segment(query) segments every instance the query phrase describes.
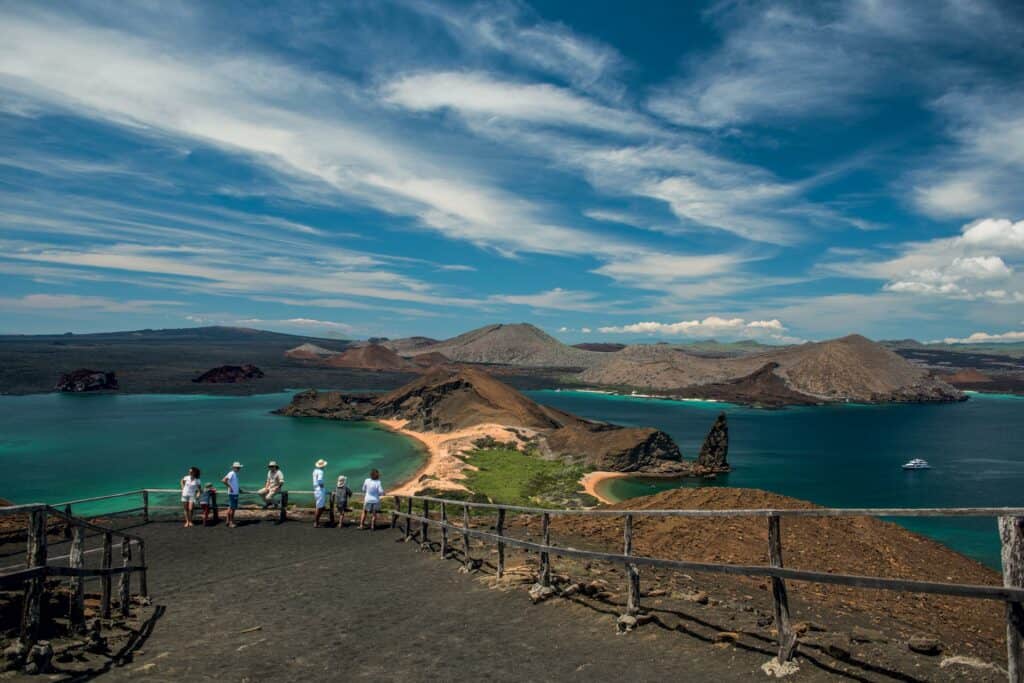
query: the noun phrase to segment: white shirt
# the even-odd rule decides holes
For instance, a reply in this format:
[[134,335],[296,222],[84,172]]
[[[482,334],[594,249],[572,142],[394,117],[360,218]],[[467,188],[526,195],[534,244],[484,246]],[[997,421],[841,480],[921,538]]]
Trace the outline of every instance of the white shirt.
[[268,470],[266,481],[266,488],[274,490],[280,489],[283,485],[284,481],[283,473],[279,469],[275,471]]
[[229,490],[229,494],[234,495],[238,495],[240,491],[237,473],[232,468],[225,477]]
[[380,498],[384,495],[384,491],[382,485],[379,480],[375,480],[367,478],[362,486],[362,490],[365,494],[364,503],[380,503]]
[[321,468],[317,468],[313,470],[312,479],[314,488],[322,488],[324,485],[324,472]]
[[183,498],[194,498],[201,485],[200,479],[189,475],[188,475],[182,479],[182,490],[181,494]]

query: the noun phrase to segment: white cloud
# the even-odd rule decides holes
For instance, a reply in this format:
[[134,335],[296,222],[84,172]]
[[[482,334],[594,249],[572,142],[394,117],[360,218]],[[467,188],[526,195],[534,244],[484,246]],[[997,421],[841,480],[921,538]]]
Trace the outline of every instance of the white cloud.
[[651,322],[641,322],[618,326],[599,327],[599,332],[607,334],[637,334],[667,336],[706,337],[711,336],[742,337],[765,337],[775,339],[782,339],[787,328],[777,319],[748,321],[742,318],[725,318],[718,316],[709,316],[700,320],[686,320],[673,323]]
[[[1024,331],[1010,331],[1003,333],[999,333],[993,334],[985,332],[976,332],[966,337],[962,338],[948,337],[943,339],[941,343],[952,344],[968,344],[998,342],[1020,342],[1024,341]],[[929,343],[938,343],[936,340]]]
[[24,312],[43,311],[92,311],[108,313],[131,313],[154,312],[168,306],[182,306],[184,302],[167,300],[125,299],[115,299],[107,297],[70,294],[29,294],[21,297],[0,297],[0,310]]
[[550,290],[533,294],[521,295],[496,295],[489,297],[489,301],[499,303],[521,305],[544,309],[578,311],[605,311],[615,307],[617,302],[605,302],[592,292],[567,290],[560,288],[555,288]]
[[279,320],[255,318],[235,319],[232,324],[243,326],[262,326],[278,328],[292,328],[322,330],[352,334],[357,330],[351,325],[344,323],[305,318],[292,318]]

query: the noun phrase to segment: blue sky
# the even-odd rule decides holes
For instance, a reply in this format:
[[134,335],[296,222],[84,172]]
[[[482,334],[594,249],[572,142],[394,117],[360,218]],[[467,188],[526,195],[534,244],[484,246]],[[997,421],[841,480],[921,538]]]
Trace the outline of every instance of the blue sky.
[[232,324],[326,336],[447,336],[493,321],[530,321],[567,341],[720,338],[784,342],[860,332],[876,338],[1024,338],[1024,7],[1011,1],[646,3],[361,1],[335,3],[2,3],[0,11],[0,333],[32,333]]

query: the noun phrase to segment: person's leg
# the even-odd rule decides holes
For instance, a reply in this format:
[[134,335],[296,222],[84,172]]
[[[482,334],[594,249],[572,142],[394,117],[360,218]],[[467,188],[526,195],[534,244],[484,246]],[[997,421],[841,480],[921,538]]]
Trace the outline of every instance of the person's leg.
[[183,514],[184,521],[183,522],[183,527],[188,527],[190,519],[189,502],[187,501],[182,501],[184,513]]
[[345,519],[345,510],[342,508],[339,512],[338,528],[341,529],[344,527]]
[[209,514],[209,505],[202,505],[202,522],[204,527],[208,526]]
[[375,527],[377,518],[377,514],[378,506],[374,505],[372,509],[371,516],[370,530],[375,530]]
[[360,530],[361,529],[365,528],[365,522],[367,514],[366,506],[364,506],[361,512],[359,526]]
[[324,508],[318,505],[316,508],[315,515],[314,526],[319,528],[320,524],[320,519]]

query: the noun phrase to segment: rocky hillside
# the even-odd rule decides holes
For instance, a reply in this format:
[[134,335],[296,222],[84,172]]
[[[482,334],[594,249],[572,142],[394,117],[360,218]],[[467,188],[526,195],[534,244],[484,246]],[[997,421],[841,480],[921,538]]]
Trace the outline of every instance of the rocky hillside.
[[467,363],[500,364],[528,367],[554,367],[577,368],[589,367],[606,354],[567,346],[533,325],[522,323],[489,325],[441,342],[414,350],[411,355],[432,352],[440,353],[452,361]]
[[285,357],[301,360],[307,360],[318,361],[338,354],[340,351],[333,350],[311,343],[305,343],[290,349],[285,352]]
[[602,356],[603,361],[585,370],[579,377],[580,381],[595,385],[632,387],[750,403],[781,404],[847,401],[868,402],[963,401],[962,393],[882,346],[859,335],[851,335],[839,339],[790,347],[734,358],[710,358],[696,356],[667,345],[640,345]]
[[264,372],[254,365],[250,364],[242,365],[224,365],[208,370],[192,380],[195,383],[232,383],[241,382],[265,377]]
[[540,404],[478,369],[461,369],[454,371],[436,370],[384,395],[364,396],[308,391],[294,396],[292,404],[278,411],[285,415],[325,417],[335,419],[399,419],[412,431],[448,433],[488,423],[522,431],[523,439],[536,444],[540,452],[602,470],[683,476],[693,473],[693,463],[683,463],[679,449],[670,436],[656,429],[627,427],[590,421]]
[[372,344],[351,348],[343,352],[323,359],[322,363],[328,367],[397,372],[414,372],[420,370],[419,366],[382,345]]

